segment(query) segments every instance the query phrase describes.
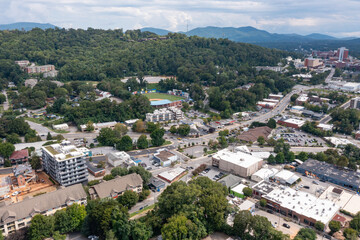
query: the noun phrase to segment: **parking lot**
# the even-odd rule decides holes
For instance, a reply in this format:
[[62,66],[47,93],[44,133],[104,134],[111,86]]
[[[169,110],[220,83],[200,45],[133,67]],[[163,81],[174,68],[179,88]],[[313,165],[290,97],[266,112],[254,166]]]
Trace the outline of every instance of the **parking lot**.
[[183,153],[186,155],[186,154],[194,156],[196,158],[200,157],[204,155],[204,148],[208,148],[205,146],[191,146],[193,147],[186,148]]
[[[255,210],[255,215],[257,215],[265,217],[270,221],[275,229],[284,233],[285,234],[289,234],[291,238],[294,238],[298,232],[302,227],[299,225],[295,223],[290,221],[291,222],[286,221],[279,215],[272,214],[262,210],[258,209]],[[283,226],[284,223],[290,226],[290,228],[287,228]]]
[[282,127],[276,130],[276,136],[273,138],[276,140],[282,138],[288,143],[292,146],[317,146],[319,145],[326,146],[326,145],[325,141],[318,137],[313,136],[303,132],[295,130]]

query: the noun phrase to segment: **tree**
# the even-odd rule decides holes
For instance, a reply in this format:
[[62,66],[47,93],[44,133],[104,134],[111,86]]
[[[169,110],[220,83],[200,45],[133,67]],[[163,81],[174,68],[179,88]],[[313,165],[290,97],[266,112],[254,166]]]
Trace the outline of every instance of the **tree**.
[[341,225],[340,222],[332,220],[333,221],[330,221],[329,225],[328,225],[331,231],[331,233],[334,233],[340,230],[341,229]]
[[92,121],[88,121],[86,125],[86,129],[84,129],[88,132],[93,132],[95,128],[94,127],[94,123]]
[[112,225],[112,229],[114,232],[118,240],[128,240],[131,233],[131,225],[129,221],[128,220],[129,217],[127,211],[125,207],[121,207],[121,208],[118,207],[117,209],[116,207],[112,213],[112,219],[111,223]]
[[126,135],[121,138],[120,142],[117,143],[116,146],[117,149],[123,151],[131,151],[133,148],[133,143],[131,137],[127,135]]
[[346,228],[343,232],[344,237],[345,235],[346,240],[357,240],[358,238],[358,232],[355,230],[351,228]]
[[113,146],[113,145],[115,141],[115,134],[113,130],[109,128],[102,128],[100,131],[98,136],[97,137],[98,142],[105,146]]
[[6,143],[0,143],[0,155],[4,157],[5,158],[9,158],[13,152],[14,152],[15,148],[13,144],[8,142],[4,142]]
[[313,229],[307,228],[301,228],[300,230],[295,237],[294,240],[316,240],[316,233]]
[[143,134],[138,138],[137,143],[137,147],[140,149],[144,149],[148,148],[148,143],[147,136]]
[[123,176],[128,174],[129,173],[127,169],[128,168],[124,168],[119,166],[118,167],[114,167],[111,171],[111,173],[114,177],[119,176]]
[[168,223],[164,225],[161,231],[161,234],[164,240],[168,240],[189,239],[200,239],[206,236],[206,231],[204,227],[199,227],[189,219],[186,217],[182,215],[175,215],[169,219]]
[[279,164],[284,163],[285,159],[284,153],[283,152],[279,152],[276,156],[275,159],[276,163],[281,163]]
[[0,94],[0,104],[3,104],[6,100],[6,96],[4,94]]
[[40,214],[34,216],[31,221],[31,226],[30,224],[28,235],[30,240],[41,240],[48,237],[51,237],[54,231],[54,217],[52,216],[45,216]]
[[325,227],[325,224],[320,221],[316,221],[315,226],[314,224],[315,229],[319,231],[323,231]]
[[131,238],[134,240],[147,240],[151,238],[152,234],[152,232],[151,227],[150,227],[144,223],[139,221],[132,221],[131,228]]
[[0,240],[4,240],[4,238],[1,230],[0,232]]
[[4,162],[4,166],[5,168],[13,166],[11,164],[11,161],[7,159],[5,159]]
[[147,122],[146,125],[146,132],[151,133],[155,131],[155,130],[159,128],[159,124],[156,124],[152,122]]
[[275,164],[276,162],[276,161],[275,157],[271,154],[268,158],[267,160],[268,164]]
[[264,199],[261,199],[259,202],[261,207],[266,207],[267,203],[268,202]]
[[134,124],[132,128],[133,131],[136,132],[142,133],[145,132],[145,123],[140,119],[138,120],[137,120]]
[[277,128],[276,127],[276,121],[272,118],[270,118],[267,123],[267,126],[273,129]]
[[358,212],[350,222],[350,226],[351,228],[357,230],[355,231],[360,231],[360,211],[359,214]]
[[67,213],[65,209],[60,210],[56,211],[54,215],[55,221],[54,226],[55,224],[55,230],[59,231],[61,233],[66,233],[70,232],[71,227],[71,223],[70,217]]
[[139,195],[139,201],[142,201],[146,199],[150,194],[150,190],[146,189],[143,188],[141,193]]
[[32,169],[37,170],[41,168],[42,167],[41,163],[41,159],[40,157],[35,155],[34,157],[33,155],[30,161],[30,162]]
[[143,180],[143,184],[146,185],[152,176],[151,172],[150,172],[146,170],[141,166],[131,166],[129,170],[129,174],[134,173],[136,173],[140,175]]
[[7,135],[6,136],[6,141],[13,144],[21,143],[21,139],[20,139],[18,134],[14,133],[12,133]]
[[243,190],[244,195],[247,197],[253,196],[252,195],[252,189],[248,187],[245,187]]
[[50,132],[48,132],[46,140],[52,140],[52,134],[51,136]]
[[126,190],[124,193],[117,198],[118,202],[129,209],[134,206],[137,202],[139,198],[138,194],[137,193],[130,190]]
[[248,211],[239,211],[235,216],[234,220],[233,227],[234,234],[242,239],[246,239],[248,238],[250,234],[249,231],[252,219],[252,216],[250,212]]
[[349,162],[348,158],[344,156],[339,156],[341,157],[337,160],[336,165],[343,168],[348,166]]
[[163,128],[159,129],[157,129],[153,132],[150,134],[152,145],[156,147],[159,146],[163,145],[165,141],[165,139],[163,139],[164,134],[165,132]]
[[68,95],[68,91],[64,88],[56,88],[54,91],[54,93],[55,97],[59,99],[59,98],[66,97]]
[[128,131],[128,130],[126,125],[121,123],[117,123],[114,127],[114,132],[116,137],[119,138],[123,137]]
[[107,181],[111,180],[115,178],[112,174],[108,174],[104,176],[103,179],[103,180]]
[[187,136],[190,132],[190,126],[186,124],[181,124],[177,129],[177,133],[182,136]]
[[171,126],[169,131],[173,134],[177,133],[177,127],[174,125]]
[[259,136],[257,140],[258,143],[260,143],[258,144],[262,146],[263,144],[264,146],[265,140],[263,136]]
[[221,147],[221,148],[225,148],[228,147],[228,144],[225,137],[223,136],[219,137],[218,138],[219,143]]
[[298,159],[302,161],[306,161],[308,158],[308,154],[307,153],[302,151],[302,153],[301,151],[298,155]]

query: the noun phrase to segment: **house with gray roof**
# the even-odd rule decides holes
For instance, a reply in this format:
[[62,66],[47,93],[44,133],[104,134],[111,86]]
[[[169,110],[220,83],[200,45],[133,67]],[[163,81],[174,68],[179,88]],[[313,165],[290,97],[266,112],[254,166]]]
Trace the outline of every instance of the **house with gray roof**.
[[142,191],[143,183],[143,181],[140,175],[136,173],[134,173],[119,177],[119,176],[114,179],[107,181],[105,181],[101,183],[91,187],[89,190],[89,192],[91,199],[94,199],[101,198],[99,199],[111,197],[112,198],[117,198],[118,196],[123,194],[126,190],[130,190],[139,193]]

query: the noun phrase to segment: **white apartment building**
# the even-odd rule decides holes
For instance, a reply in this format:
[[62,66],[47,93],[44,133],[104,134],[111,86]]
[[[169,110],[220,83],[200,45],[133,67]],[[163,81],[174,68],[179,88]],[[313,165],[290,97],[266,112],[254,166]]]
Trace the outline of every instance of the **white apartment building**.
[[168,108],[164,108],[155,110],[153,113],[147,113],[146,116],[146,121],[151,122],[160,122],[165,121],[182,119],[184,117],[184,113],[179,109],[175,107],[170,107]]
[[88,176],[88,171],[86,165],[86,159],[85,161],[86,153],[81,149],[77,148],[73,145],[66,145],[55,144],[51,145],[42,147],[43,166],[46,172],[55,180],[60,184],[64,186],[68,186],[86,181]]

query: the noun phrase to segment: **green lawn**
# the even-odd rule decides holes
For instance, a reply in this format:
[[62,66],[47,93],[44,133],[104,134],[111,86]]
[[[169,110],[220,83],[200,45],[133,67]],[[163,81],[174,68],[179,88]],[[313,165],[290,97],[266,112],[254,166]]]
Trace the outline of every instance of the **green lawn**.
[[147,98],[152,99],[167,99],[171,101],[179,100],[183,99],[183,97],[171,95],[166,94],[162,93],[146,93],[148,94],[144,94]]
[[145,211],[152,210],[155,206],[156,205],[152,205],[148,206],[144,208],[143,209],[136,212],[134,212],[130,214],[130,218],[136,215],[140,214]]

